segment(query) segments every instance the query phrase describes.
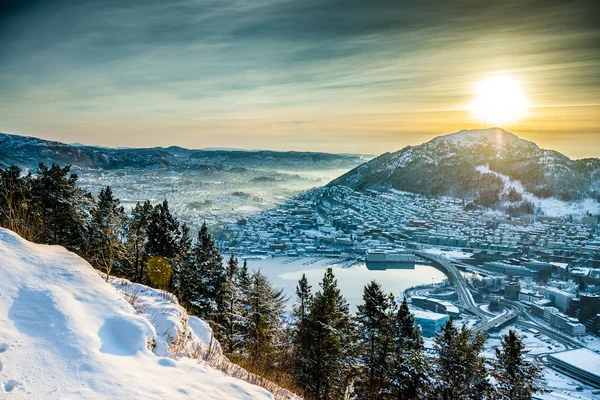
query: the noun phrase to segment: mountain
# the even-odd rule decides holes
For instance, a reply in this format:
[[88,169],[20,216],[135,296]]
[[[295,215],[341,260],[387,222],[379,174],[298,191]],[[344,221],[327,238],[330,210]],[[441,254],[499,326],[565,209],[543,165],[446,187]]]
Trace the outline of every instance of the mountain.
[[[59,246],[38,245],[26,241],[11,231],[0,228],[0,360],[0,393],[11,398],[128,399],[274,399],[273,395],[264,389],[228,375],[247,377],[252,375],[226,360],[214,345],[208,324],[195,317],[189,317],[174,297],[158,290],[116,279],[108,283],[83,259]],[[219,359],[217,364],[192,357],[207,352],[209,342]],[[276,396],[281,399],[295,396]],[[217,369],[222,364],[228,368]]]
[[308,152],[284,152],[261,150],[195,150],[174,146],[166,148],[159,147],[151,148],[110,148],[77,144],[68,144],[31,137],[0,133],[0,166],[17,165],[26,169],[34,169],[40,161],[46,164],[57,163],[62,165],[69,164],[78,169],[100,169],[104,170],[135,169],[222,169],[230,167],[241,166],[253,168],[269,168],[283,170],[352,168],[364,161],[361,155]]
[[521,139],[512,133],[499,128],[478,130],[465,130],[436,138],[419,146],[408,146],[396,152],[384,154],[352,170],[331,182],[330,185],[344,185],[357,190],[371,189],[380,190],[393,189],[428,195],[446,195],[473,200],[477,203],[488,206],[504,201],[516,203],[528,200],[555,198],[566,201],[588,198],[598,198],[600,194],[600,159],[594,158],[573,160],[556,151],[541,149],[533,142]]

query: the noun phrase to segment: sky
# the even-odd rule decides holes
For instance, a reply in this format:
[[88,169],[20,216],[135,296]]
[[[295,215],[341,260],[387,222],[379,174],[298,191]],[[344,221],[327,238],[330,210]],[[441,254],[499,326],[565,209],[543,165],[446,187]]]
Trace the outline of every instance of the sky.
[[502,126],[521,137],[574,158],[600,157],[600,2],[593,0],[450,1],[434,0],[151,0],[140,1],[86,0],[6,0],[0,4],[0,132],[35,136],[59,141],[112,146],[144,147],[177,145],[190,148],[223,147],[378,154],[421,143],[441,134],[487,126],[469,110],[478,82],[492,76],[507,76],[519,82],[530,107],[522,118]]

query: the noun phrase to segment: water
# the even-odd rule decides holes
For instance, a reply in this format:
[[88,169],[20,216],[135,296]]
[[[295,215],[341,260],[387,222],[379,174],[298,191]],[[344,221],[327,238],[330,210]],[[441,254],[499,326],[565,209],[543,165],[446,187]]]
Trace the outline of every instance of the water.
[[305,274],[312,288],[313,293],[317,291],[326,269],[332,267],[342,293],[350,305],[350,311],[354,314],[357,305],[362,304],[363,287],[374,279],[378,282],[386,293],[393,293],[395,297],[399,297],[404,290],[413,286],[442,282],[446,277],[443,273],[430,266],[422,265],[416,265],[415,269],[381,270],[369,270],[363,262],[348,268],[341,268],[342,263],[327,266],[332,260],[326,259],[307,265],[303,265],[314,258],[307,257],[292,262],[286,257],[276,257],[271,259],[259,260],[248,260],[248,266],[250,270],[260,269],[276,287],[284,289],[284,293],[289,299],[287,303],[288,312],[292,307],[295,300],[295,289],[300,278]]

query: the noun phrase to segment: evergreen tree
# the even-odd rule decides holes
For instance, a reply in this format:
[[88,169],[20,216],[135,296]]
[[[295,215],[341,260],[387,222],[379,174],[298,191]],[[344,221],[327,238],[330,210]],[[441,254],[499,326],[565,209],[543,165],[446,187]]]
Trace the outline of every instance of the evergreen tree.
[[484,358],[480,354],[484,348],[485,337],[481,332],[475,333],[464,326],[459,330],[454,325],[450,319],[441,333],[435,337],[435,350],[437,354],[435,358],[433,371],[435,375],[432,390],[432,399],[453,400],[457,399],[474,400],[485,399],[490,387]]
[[123,225],[125,218],[125,212],[122,206],[119,205],[119,200],[115,198],[110,187],[108,186],[100,191],[97,202],[91,212],[92,216],[89,228],[89,240],[88,247],[89,261],[91,265],[105,272],[107,281],[113,269],[116,266],[120,275],[119,267],[123,265],[119,261],[123,259],[123,245],[121,238],[123,235]]
[[238,283],[241,290],[243,294],[247,293],[249,290],[251,283],[250,274],[248,270],[247,262],[245,259],[242,266],[239,270],[238,275]]
[[31,193],[32,179],[31,172],[23,177],[21,168],[15,166],[11,166],[5,169],[0,168],[0,225],[15,232],[24,238],[31,241],[38,242],[44,239],[43,235],[44,229],[44,222],[38,214],[33,202]]
[[429,387],[429,371],[430,367],[427,358],[423,352],[424,348],[424,343],[419,328],[415,326],[415,319],[408,306],[407,300],[405,297],[394,318],[393,333],[392,365],[390,378],[391,384],[391,398],[401,400],[410,400],[423,398],[427,392]]
[[130,218],[128,218],[126,226],[126,236],[127,260],[131,270],[131,274],[130,278],[135,282],[140,282],[144,274],[144,266],[147,260],[146,254],[144,249],[148,234],[147,231],[152,217],[153,207],[149,201],[145,201],[143,204],[137,203],[133,209]]
[[189,226],[185,223],[181,224],[176,236],[176,253],[171,262],[173,272],[170,283],[170,290],[175,293],[181,296],[181,287],[183,270],[187,267],[192,253],[193,241],[190,234]]
[[308,320],[309,318],[309,309],[312,298],[311,287],[304,273],[296,288],[296,301],[294,306],[292,315],[293,319],[293,326],[291,334],[292,344],[293,348],[292,353],[292,372],[297,386],[304,390],[308,384],[310,365],[311,361],[309,357],[310,341],[310,336]]
[[246,339],[249,359],[262,370],[268,370],[277,367],[278,342],[282,329],[282,320],[284,312],[284,305],[286,300],[281,289],[275,289],[265,276],[259,271],[254,271],[251,276],[251,285],[247,300],[249,309],[248,335]]
[[204,222],[198,234],[198,239],[192,248],[189,260],[185,263],[181,272],[180,283],[180,293],[185,302],[189,304],[195,314],[210,322],[217,339],[223,339],[223,317],[226,310],[225,293],[226,273],[221,255],[205,223]]
[[372,400],[381,398],[384,392],[389,390],[388,380],[390,363],[390,353],[392,346],[392,322],[389,311],[394,305],[393,299],[385,295],[380,285],[376,281],[372,281],[363,288],[363,304],[359,305],[356,317],[357,322],[358,360],[360,367],[359,377],[355,385],[355,390],[359,398]]
[[320,285],[320,289],[315,295],[309,306],[309,317],[307,321],[311,344],[308,358],[311,362],[309,368],[309,377],[305,393],[306,397],[312,399],[338,399],[344,397],[348,383],[349,373],[352,363],[351,355],[349,351],[352,340],[351,321],[347,302],[341,294],[332,270],[328,268]]
[[154,206],[147,229],[147,240],[145,246],[145,251],[148,256],[160,256],[170,260],[176,257],[179,253],[178,245],[179,223],[175,217],[171,214],[168,205],[168,201],[164,200],[162,204]]
[[239,274],[238,259],[232,254],[227,262],[226,273],[226,281],[224,291],[226,310],[223,318],[224,332],[224,344],[226,352],[231,353],[239,349],[244,339],[242,327],[246,321],[246,315],[244,307],[244,303],[243,294],[238,282]]
[[496,348],[496,361],[492,362],[493,369],[491,373],[496,382],[494,390],[491,397],[495,400],[530,400],[535,393],[543,393],[548,391],[538,384],[543,376],[541,367],[528,361],[524,358],[528,351],[524,350],[524,345],[521,337],[514,330],[509,330],[508,334],[503,337],[502,344],[502,349]]
[[45,232],[45,242],[49,244],[58,244],[81,255],[85,247],[86,231],[88,224],[88,213],[93,201],[91,195],[82,190],[76,184],[78,178],[76,174],[70,174],[70,165],[63,168],[56,164],[49,168],[41,162],[37,169],[37,176],[33,179],[31,191],[32,199],[39,214],[44,222]]

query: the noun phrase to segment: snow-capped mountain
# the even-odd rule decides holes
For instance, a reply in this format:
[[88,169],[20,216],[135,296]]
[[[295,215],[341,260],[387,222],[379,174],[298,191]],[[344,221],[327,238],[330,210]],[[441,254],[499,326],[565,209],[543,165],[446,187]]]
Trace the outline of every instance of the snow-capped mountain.
[[40,161],[46,164],[58,163],[62,165],[69,164],[78,169],[101,169],[106,170],[129,169],[178,169],[219,170],[231,167],[266,168],[276,168],[281,170],[339,168],[352,168],[364,161],[363,156],[359,155],[309,152],[284,152],[261,150],[252,151],[242,150],[193,150],[175,146],[164,148],[110,148],[77,144],[68,144],[31,137],[0,133],[0,167],[14,165],[27,169],[34,169]]
[[[0,229],[0,398],[136,399],[274,399],[273,394],[233,376],[247,377],[251,375],[218,353],[217,365],[200,357],[210,343],[212,352],[220,350],[214,344],[208,324],[195,317],[189,317],[174,297],[167,293],[119,279],[112,279],[109,284],[83,259],[59,246],[38,245],[28,242],[9,230]],[[276,398],[296,398],[279,394]],[[224,364],[227,368],[215,369]]]
[[499,128],[479,130],[465,130],[436,138],[419,146],[408,146],[396,152],[384,154],[352,170],[330,183],[330,185],[343,185],[360,190],[369,188],[378,190],[393,189],[429,195],[445,195],[474,200],[484,205],[490,205],[502,201],[519,202],[523,200],[554,198],[566,201],[590,198],[597,199],[600,195],[600,158],[573,160],[558,152],[539,148],[535,143],[521,139],[512,133]]

